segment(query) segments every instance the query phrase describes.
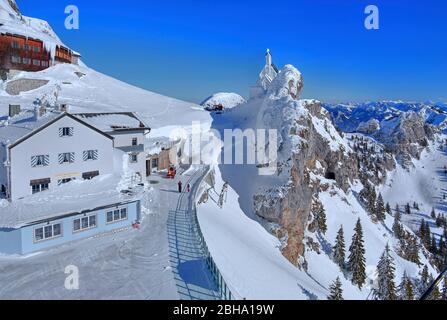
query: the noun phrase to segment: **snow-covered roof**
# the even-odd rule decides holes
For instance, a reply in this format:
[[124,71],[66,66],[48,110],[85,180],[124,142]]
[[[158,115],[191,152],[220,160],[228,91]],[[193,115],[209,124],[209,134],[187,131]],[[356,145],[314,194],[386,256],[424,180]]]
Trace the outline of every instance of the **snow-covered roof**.
[[0,127],[0,141],[3,147],[9,146],[11,148],[39,131],[44,129],[47,126],[57,121],[63,117],[68,116],[77,121],[85,125],[111,139],[113,138],[103,131],[79,118],[67,113],[63,113],[55,111],[48,111],[43,115],[36,119],[33,111],[27,111],[18,115],[17,115]]
[[115,131],[140,130],[149,130],[148,126],[133,112],[112,112],[108,113],[86,113],[74,114],[74,116],[93,126],[101,131],[110,133]]
[[44,126],[54,120],[63,115],[63,114],[56,112],[49,112],[44,115],[36,120],[33,111],[27,111],[16,116],[7,122],[2,126],[0,126],[0,141],[3,145],[7,145],[12,144],[25,137],[32,134],[36,130]]
[[35,18],[23,16],[12,8],[9,0],[0,0],[0,34],[9,34],[22,36],[28,38],[37,39],[43,42],[46,49],[51,53],[53,58],[55,55],[55,51],[57,46],[68,48],[60,39],[51,27],[47,21]]

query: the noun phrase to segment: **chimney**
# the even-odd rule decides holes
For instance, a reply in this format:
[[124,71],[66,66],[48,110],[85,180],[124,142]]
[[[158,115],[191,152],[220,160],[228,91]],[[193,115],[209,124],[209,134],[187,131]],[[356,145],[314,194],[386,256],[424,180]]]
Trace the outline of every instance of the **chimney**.
[[34,111],[34,121],[38,121],[40,118],[46,114],[46,108],[43,106],[36,105],[34,108],[33,113]]
[[69,113],[69,109],[70,109],[68,104],[61,104],[60,107],[60,111],[63,112]]

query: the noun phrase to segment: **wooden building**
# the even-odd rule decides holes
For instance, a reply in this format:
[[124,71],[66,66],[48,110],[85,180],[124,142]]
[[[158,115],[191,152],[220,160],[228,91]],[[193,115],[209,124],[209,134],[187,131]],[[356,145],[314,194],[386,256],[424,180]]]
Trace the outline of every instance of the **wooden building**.
[[15,34],[4,33],[6,34],[0,34],[0,69],[9,71],[10,70],[30,71],[34,72],[43,70],[49,67],[54,63],[61,63],[78,64],[80,56],[80,53],[75,53],[70,49],[60,45],[57,45],[54,51],[54,56],[53,58],[49,48],[46,48],[43,41]]
[[50,67],[51,56],[50,52],[45,47],[43,42],[37,39],[28,38],[23,36],[10,34],[0,34],[0,57],[1,69],[9,70],[40,71]]

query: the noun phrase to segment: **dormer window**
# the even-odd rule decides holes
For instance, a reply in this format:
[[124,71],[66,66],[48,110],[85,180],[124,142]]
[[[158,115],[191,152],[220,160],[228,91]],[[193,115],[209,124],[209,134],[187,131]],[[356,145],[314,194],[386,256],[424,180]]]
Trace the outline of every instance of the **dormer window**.
[[133,138],[132,141],[132,146],[137,146],[138,144],[138,139],[137,138]]
[[75,130],[71,127],[62,127],[64,128],[59,128],[59,136],[62,137],[69,137],[73,136],[73,131]]

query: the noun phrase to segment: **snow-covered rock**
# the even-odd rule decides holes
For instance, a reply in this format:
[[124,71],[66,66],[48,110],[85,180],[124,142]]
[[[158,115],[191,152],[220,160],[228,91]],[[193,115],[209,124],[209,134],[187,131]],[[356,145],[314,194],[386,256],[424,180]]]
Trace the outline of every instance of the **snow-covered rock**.
[[[355,106],[342,106],[346,114],[329,112],[317,100],[300,100],[303,83],[302,75],[295,67],[288,65],[283,68],[267,86],[265,91],[259,89],[246,104],[237,107],[215,120],[213,127],[221,132],[225,129],[276,129],[278,138],[277,170],[274,176],[260,176],[258,169],[266,163],[235,165],[223,164],[215,167],[220,185],[227,182],[233,194],[226,207],[217,210],[211,202],[206,205],[200,221],[213,231],[213,235],[218,238],[224,237],[228,230],[244,229],[250,235],[260,231],[248,224],[242,225],[242,219],[227,219],[223,221],[219,218],[241,211],[250,218],[257,221],[279,240],[278,248],[287,259],[301,270],[287,278],[275,277],[264,286],[272,289],[280,281],[287,290],[293,290],[287,285],[295,278],[310,297],[325,299],[324,293],[320,292],[321,286],[327,289],[337,276],[342,279],[344,294],[351,299],[366,299],[376,278],[376,266],[386,245],[390,244],[399,282],[404,271],[413,279],[417,278],[423,264],[427,264],[431,273],[435,272],[424,250],[419,250],[420,265],[407,261],[399,255],[401,245],[392,232],[393,219],[389,214],[383,223],[375,222],[357,196],[368,180],[376,185],[387,181],[387,172],[395,169],[395,159],[380,142],[370,137],[359,134],[364,152],[352,149],[353,140],[336,130],[331,119],[345,120],[354,113]],[[254,291],[253,274],[241,267],[241,261],[255,253],[259,256],[254,238],[239,233],[226,242],[227,246],[211,240],[211,251],[218,256],[217,261],[235,291],[245,292],[248,297],[271,298],[270,291],[259,287]],[[364,232],[366,252],[367,283],[360,291],[332,259],[332,247],[339,228],[343,226],[348,243],[352,238],[354,226],[360,218]],[[392,127],[400,131],[401,141],[418,143],[424,134],[424,122],[405,111],[387,110],[382,118],[360,117],[352,131],[355,131],[362,122],[368,131],[380,133]],[[315,222],[319,208],[325,208],[328,230],[326,234],[319,232]],[[320,284],[315,287],[307,283],[303,275],[307,275]],[[258,268],[255,277],[270,277],[264,269]],[[393,112],[402,117],[391,126]],[[364,110],[367,115],[375,114],[375,109],[371,106]],[[259,235],[259,247],[265,240],[265,235]],[[240,277],[234,273],[236,269],[244,274]],[[245,254],[244,245],[250,246]],[[225,254],[228,245],[231,249]],[[219,232],[221,227],[225,232]],[[280,265],[280,260],[274,262]]]
[[230,93],[222,92],[220,93],[216,93],[209,97],[204,101],[200,104],[207,110],[210,111],[226,109],[230,109],[242,104],[246,103],[246,101],[241,95],[234,93]]
[[360,123],[357,129],[357,132],[367,134],[372,134],[376,132],[380,129],[380,122],[376,119],[375,119],[368,120],[370,121]]

